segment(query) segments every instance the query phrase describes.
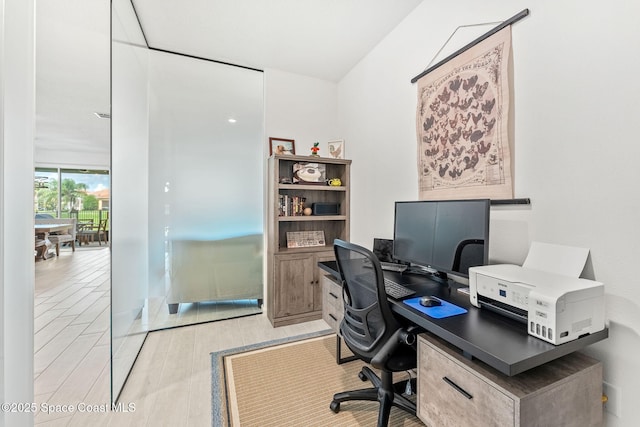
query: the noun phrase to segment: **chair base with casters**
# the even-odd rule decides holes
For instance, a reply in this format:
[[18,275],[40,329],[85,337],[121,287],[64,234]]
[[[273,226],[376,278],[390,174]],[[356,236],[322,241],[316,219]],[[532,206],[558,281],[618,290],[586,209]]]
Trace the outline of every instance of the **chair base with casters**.
[[415,378],[393,384],[393,373],[389,371],[381,371],[381,378],[372,370],[368,366],[364,366],[357,376],[363,381],[369,380],[374,387],[337,393],[334,396],[329,408],[334,412],[339,413],[341,402],[354,401],[376,401],[380,403],[380,407],[377,426],[380,427],[387,426],[392,405],[395,406],[409,413],[414,416],[416,415],[416,404],[402,395],[406,388],[407,381],[411,383],[412,390],[416,390],[416,382]]

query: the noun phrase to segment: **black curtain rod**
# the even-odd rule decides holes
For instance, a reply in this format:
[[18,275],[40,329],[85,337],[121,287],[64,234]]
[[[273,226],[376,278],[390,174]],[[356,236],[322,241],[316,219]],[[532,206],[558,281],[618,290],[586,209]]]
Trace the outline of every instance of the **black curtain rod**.
[[422,77],[467,50],[496,33],[510,25],[511,25],[529,15],[529,9],[524,9],[524,10],[503,22],[496,27],[487,32],[447,57],[436,64],[428,68],[415,77],[411,79],[411,83],[415,83]]
[[490,200],[490,204],[493,206],[498,205],[530,205],[531,203],[530,199],[528,198],[516,198],[512,199],[502,199]]

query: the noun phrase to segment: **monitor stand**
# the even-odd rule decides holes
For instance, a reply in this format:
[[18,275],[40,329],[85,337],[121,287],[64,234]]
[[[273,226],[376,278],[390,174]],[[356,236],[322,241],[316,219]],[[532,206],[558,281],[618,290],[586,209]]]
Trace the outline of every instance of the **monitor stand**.
[[430,268],[417,265],[410,265],[403,273],[422,275],[427,276],[431,280],[440,284],[444,285],[449,286],[449,281],[447,273],[435,270]]

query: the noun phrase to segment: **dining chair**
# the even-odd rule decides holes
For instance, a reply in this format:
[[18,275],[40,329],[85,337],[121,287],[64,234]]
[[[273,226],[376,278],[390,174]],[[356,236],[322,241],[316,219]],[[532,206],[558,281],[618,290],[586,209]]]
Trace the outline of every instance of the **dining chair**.
[[97,226],[92,223],[83,224],[77,233],[80,244],[84,243],[87,244],[90,242],[95,242],[97,238],[99,246],[103,242],[107,244],[106,232],[106,228],[108,223],[108,219],[103,219],[99,221]]
[[60,245],[64,243],[69,243],[71,247],[73,252],[75,252],[75,247],[77,228],[76,230],[77,219],[73,218],[73,219],[65,220],[70,222],[71,226],[64,232],[54,232],[48,235],[48,239],[50,240],[51,244],[55,245],[56,256],[60,256]]

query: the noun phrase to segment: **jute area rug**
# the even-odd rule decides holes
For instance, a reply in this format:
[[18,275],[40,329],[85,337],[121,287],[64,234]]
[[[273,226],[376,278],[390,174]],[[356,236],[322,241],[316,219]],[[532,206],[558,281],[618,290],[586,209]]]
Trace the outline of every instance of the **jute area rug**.
[[[335,358],[336,337],[332,335],[308,337],[285,342],[274,342],[212,354],[212,426],[264,427],[269,426],[376,426],[379,405],[375,402],[342,402],[340,411],[337,415],[328,408],[335,392],[371,387],[371,382],[362,382],[357,375],[364,363],[358,360],[338,365]],[[391,413],[389,426],[424,426],[418,419],[394,407]],[[400,372],[398,380],[406,379],[408,374]],[[348,350],[343,345],[343,356],[348,355]]]

